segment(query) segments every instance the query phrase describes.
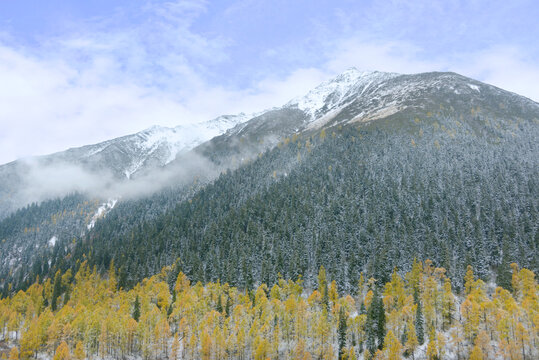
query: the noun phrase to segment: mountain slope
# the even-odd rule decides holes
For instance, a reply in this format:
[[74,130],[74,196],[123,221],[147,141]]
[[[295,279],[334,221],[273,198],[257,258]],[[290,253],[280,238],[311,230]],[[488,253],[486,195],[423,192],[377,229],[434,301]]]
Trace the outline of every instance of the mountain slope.
[[[155,126],[139,133],[46,156],[13,162],[0,167],[0,219],[21,206],[77,191],[100,197],[120,197],[124,192],[125,180],[145,177],[144,187],[153,182],[156,190],[165,185],[170,185],[168,175],[164,181],[157,181],[153,177],[156,171],[172,163],[176,163],[174,171],[182,173],[182,163],[187,157],[179,156],[202,144],[198,153],[225,167],[234,167],[257,153],[274,146],[282,139],[293,134],[339,124],[371,121],[397,114],[413,116],[422,116],[426,114],[441,114],[481,112],[484,116],[503,117],[514,116],[527,119],[538,118],[534,112],[538,104],[530,100],[483,83],[452,73],[429,73],[409,75],[378,72],[361,72],[355,69],[350,69],[335,78],[323,83],[305,95],[292,100],[283,106],[251,115],[222,116],[200,124],[167,128]],[[205,143],[216,136],[214,141]]]
[[[473,264],[482,278],[489,278],[495,272],[503,274],[512,260],[537,270],[537,230],[539,105],[528,99],[453,73],[432,73],[409,75],[350,72],[318,87],[304,97],[261,114],[182,154],[164,168],[184,168],[190,158],[205,159],[205,166],[217,170],[203,180],[184,187],[174,187],[142,199],[121,201],[88,233],[73,242],[69,239],[58,239],[55,254],[21,251],[28,255],[25,262],[14,267],[3,263],[0,278],[20,284],[36,275],[49,276],[57,269],[76,268],[79,260],[84,258],[101,269],[107,269],[112,259],[119,269],[123,285],[131,284],[180,258],[183,270],[194,280],[223,280],[244,287],[262,281],[273,282],[277,273],[290,278],[303,273],[309,285],[322,264],[344,289],[353,286],[361,270],[380,278],[386,277],[395,265],[407,271],[413,257],[430,258],[447,269],[454,279],[461,279],[467,264]],[[31,250],[31,244],[22,240],[11,230],[4,233],[11,247],[1,247],[3,259],[9,257],[14,245]],[[50,269],[33,265],[39,256],[55,265]],[[213,176],[227,167],[231,169],[212,182]]]
[[228,129],[252,117],[243,113],[238,115],[225,115],[206,122],[172,128],[155,126],[137,133],[95,144],[71,149],[50,155],[15,161],[0,167],[0,220],[16,209],[31,203],[66,195],[74,191],[87,193],[93,196],[120,196],[122,192],[122,184],[127,180],[139,177],[160,169],[174,160],[179,154],[187,152],[196,146],[218,135],[222,134]]

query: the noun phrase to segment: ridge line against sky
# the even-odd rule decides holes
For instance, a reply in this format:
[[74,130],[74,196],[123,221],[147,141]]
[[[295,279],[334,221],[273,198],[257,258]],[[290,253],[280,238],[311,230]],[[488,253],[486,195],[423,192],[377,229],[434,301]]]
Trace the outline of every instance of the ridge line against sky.
[[136,132],[154,125],[174,126],[207,120],[222,114],[257,111],[281,105],[352,66],[359,69],[409,73],[432,71],[454,71],[539,101],[539,45],[535,37],[539,32],[539,7],[532,1],[380,1],[283,1],[205,1],[199,0],[161,1],[96,0],[91,2],[50,0],[45,7],[39,0],[0,1],[0,164],[23,157],[44,154],[93,143]]

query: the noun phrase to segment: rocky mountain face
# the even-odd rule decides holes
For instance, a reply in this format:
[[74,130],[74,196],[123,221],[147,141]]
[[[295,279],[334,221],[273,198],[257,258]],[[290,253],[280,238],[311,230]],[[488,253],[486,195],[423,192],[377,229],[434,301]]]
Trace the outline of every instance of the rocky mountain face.
[[[539,105],[529,99],[454,73],[428,73],[409,75],[349,70],[282,106],[253,115],[224,116],[196,126],[171,128],[154,127],[136,134],[27,161],[17,161],[0,167],[0,217],[8,217],[0,223],[1,255],[0,278],[22,284],[29,278],[72,267],[83,256],[100,268],[107,268],[111,259],[135,280],[181,258],[187,274],[198,280],[224,278],[238,285],[264,280],[264,274],[311,274],[323,263],[332,275],[338,273],[346,288],[360,270],[383,275],[387,264],[406,268],[412,253],[433,258],[459,275],[466,263],[480,262],[483,277],[499,267],[504,254],[516,260],[521,254],[536,254],[537,218],[537,176]],[[29,202],[63,197],[12,213]],[[536,266],[536,259],[521,255],[528,266]],[[243,255],[232,256],[234,246],[242,248]],[[345,270],[329,263],[337,257]],[[350,254],[362,254],[368,263]],[[443,253],[432,250],[443,247]]]

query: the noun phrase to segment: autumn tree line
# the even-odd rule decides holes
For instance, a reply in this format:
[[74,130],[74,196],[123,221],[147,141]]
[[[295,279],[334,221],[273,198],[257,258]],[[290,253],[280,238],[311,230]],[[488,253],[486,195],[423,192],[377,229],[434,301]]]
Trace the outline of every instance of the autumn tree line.
[[[309,291],[303,287],[301,277],[294,281],[281,278],[270,289],[265,283],[248,291],[217,282],[192,284],[185,274],[172,266],[164,268],[159,274],[145,279],[128,291],[120,288],[113,265],[107,277],[103,276],[83,262],[76,274],[58,272],[54,278],[36,282],[27,289],[0,300],[0,336],[11,351],[1,356],[10,360],[35,358],[39,355],[47,355],[55,360],[120,359],[135,356],[148,360],[161,359],[371,359],[480,359],[500,358],[514,360],[530,360],[538,357],[539,325],[538,285],[533,272],[512,263],[512,278],[508,289],[487,284],[475,276],[471,265],[466,271],[463,293],[455,294],[444,269],[436,267],[429,259],[423,263],[415,260],[411,270],[402,277],[394,270],[389,282],[382,284],[374,278],[366,279],[361,275],[354,293],[340,294],[335,281],[328,279],[325,269],[321,266],[317,279],[317,289]],[[174,282],[169,281],[171,274],[178,274]]]

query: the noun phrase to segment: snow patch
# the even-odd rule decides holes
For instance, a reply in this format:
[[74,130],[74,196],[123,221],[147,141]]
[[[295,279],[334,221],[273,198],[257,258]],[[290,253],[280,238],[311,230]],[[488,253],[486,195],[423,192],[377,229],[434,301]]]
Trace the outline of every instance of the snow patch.
[[94,227],[97,220],[105,216],[109,211],[113,209],[116,204],[118,200],[116,199],[110,199],[108,202],[104,203],[98,208],[96,212],[92,217],[90,222],[87,226],[88,231]]
[[50,240],[49,238],[48,244],[50,247],[54,247],[58,239],[57,236],[53,236],[53,238],[52,236]]
[[480,90],[479,86],[472,84],[468,84],[468,85],[471,89],[476,91],[479,92],[480,92]]

